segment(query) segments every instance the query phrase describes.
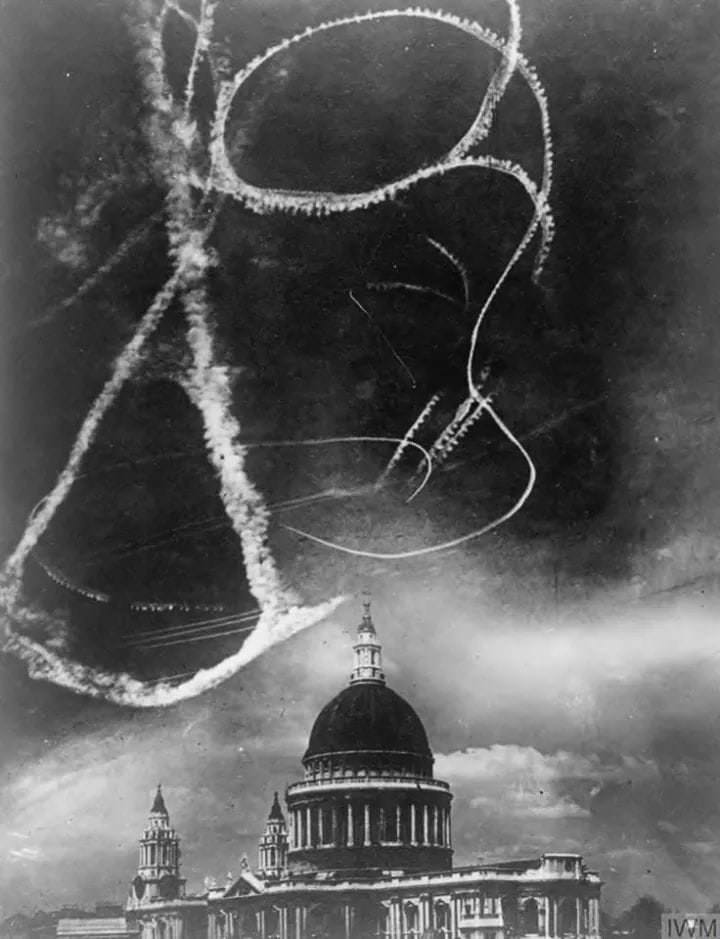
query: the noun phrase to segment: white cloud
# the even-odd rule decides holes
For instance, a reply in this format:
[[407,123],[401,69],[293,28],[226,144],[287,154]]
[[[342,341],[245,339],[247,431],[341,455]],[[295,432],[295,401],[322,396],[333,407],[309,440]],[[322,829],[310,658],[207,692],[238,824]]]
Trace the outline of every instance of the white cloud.
[[554,754],[546,755],[533,748],[514,745],[494,745],[488,748],[472,748],[447,754],[436,754],[436,771],[440,777],[459,782],[467,781],[478,782],[493,781],[510,777],[517,779],[526,779],[534,784],[546,783],[562,778],[593,778],[596,774],[597,766],[593,759],[566,751],[558,751]]
[[437,775],[450,781],[456,789],[480,788],[481,792],[470,798],[471,806],[484,812],[494,812],[505,818],[531,818],[541,820],[577,819],[590,817],[589,800],[608,782],[635,782],[657,778],[658,770],[654,762],[631,756],[618,757],[611,763],[605,763],[595,754],[585,755],[563,750],[550,754],[544,754],[534,748],[514,745],[495,745],[488,748],[473,748],[436,756]]
[[561,781],[582,780],[593,781],[597,784],[612,781],[635,782],[657,778],[658,768],[654,762],[629,755],[620,756],[612,762],[603,762],[596,754],[584,755],[565,750],[559,750],[552,754],[544,754],[532,747],[512,745],[494,745],[487,748],[470,748],[446,754],[436,754],[436,775],[458,784],[471,783],[490,783],[498,781],[522,783],[541,788],[545,784]]
[[19,849],[10,849],[8,853],[12,860],[36,861],[41,857],[42,853],[38,848],[28,847],[24,847]]

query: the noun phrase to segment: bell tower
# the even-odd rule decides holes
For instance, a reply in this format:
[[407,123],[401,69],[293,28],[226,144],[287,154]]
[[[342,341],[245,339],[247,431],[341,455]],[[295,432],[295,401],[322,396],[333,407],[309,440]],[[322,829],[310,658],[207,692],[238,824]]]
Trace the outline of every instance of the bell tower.
[[286,822],[280,805],[277,792],[276,791],[267,822],[265,830],[259,841],[259,871],[262,876],[269,879],[279,879],[287,868],[287,858],[288,842]]
[[180,876],[180,856],[179,837],[170,824],[169,814],[164,801],[161,785],[158,786],[148,818],[148,824],[139,843],[139,862],[137,874],[132,883],[131,896],[131,905],[137,907],[153,901],[176,899],[184,895],[184,881]]

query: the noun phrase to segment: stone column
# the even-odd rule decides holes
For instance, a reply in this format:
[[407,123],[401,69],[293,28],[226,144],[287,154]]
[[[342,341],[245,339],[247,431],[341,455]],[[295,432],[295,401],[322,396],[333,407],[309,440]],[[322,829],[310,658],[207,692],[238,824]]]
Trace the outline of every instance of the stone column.
[[399,900],[396,898],[391,899],[390,912],[390,933],[391,939],[401,939],[401,924]]
[[345,939],[350,939],[352,924],[352,918],[351,920],[352,913],[351,908],[349,904],[345,904],[344,908],[345,926]]
[[420,896],[419,911],[419,931],[420,935],[433,928],[431,904],[431,900],[429,895],[425,894]]
[[440,837],[439,814],[438,805],[433,807],[433,840],[435,844],[441,844]]
[[338,811],[337,806],[333,804],[331,811],[331,843],[336,847],[338,843]]
[[395,841],[399,843],[402,841],[401,811],[401,807],[399,803],[396,807],[396,830],[395,832],[396,836]]
[[582,902],[579,896],[576,899],[576,936],[580,936],[583,932],[582,923]]
[[319,806],[317,809],[318,815],[318,840],[320,845],[323,845],[325,842],[325,838],[323,812],[323,807]]
[[352,847],[354,843],[353,816],[352,807],[352,803],[348,801],[347,806],[347,845]]
[[308,847],[312,847],[312,810],[310,806],[307,806],[305,811],[306,831],[306,844]]
[[431,840],[429,828],[429,808],[426,803],[423,807],[423,840],[422,838],[424,844],[430,844]]
[[370,804],[366,802],[364,805],[364,845],[368,847],[371,843],[370,818]]
[[409,806],[410,816],[410,840],[412,845],[416,845],[417,843],[415,804],[411,802]]

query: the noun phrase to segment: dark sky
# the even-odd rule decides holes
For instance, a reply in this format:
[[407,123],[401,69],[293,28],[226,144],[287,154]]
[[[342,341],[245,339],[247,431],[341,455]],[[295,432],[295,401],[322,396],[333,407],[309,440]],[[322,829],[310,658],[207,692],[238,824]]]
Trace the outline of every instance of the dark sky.
[[[531,454],[539,478],[528,503],[507,525],[455,549],[405,561],[352,558],[295,535],[289,527],[380,554],[406,551],[460,537],[510,509],[527,481],[526,463],[485,417],[477,422],[417,499],[406,505],[414,463],[404,461],[388,487],[372,490],[394,447],[376,442],[282,447],[277,442],[355,436],[401,436],[434,393],[440,400],[417,439],[430,445],[464,397],[467,347],[474,317],[529,222],[528,206],[511,180],[475,171],[428,180],[378,207],[327,218],[254,214],[231,198],[217,205],[207,294],[251,476],[269,507],[269,543],[285,586],[301,603],[315,604],[373,589],[393,684],[416,704],[430,731],[440,773],[454,784],[458,861],[567,848],[587,854],[606,880],[608,904],[616,908],[649,891],[668,904],[698,910],[717,899],[717,592],[719,456],[716,315],[718,85],[714,70],[720,14],[713,2],[542,0],[523,9],[523,50],[546,86],[556,161],[551,203],[558,230],[545,271],[534,285],[529,253],[504,284],[480,333],[477,361],[497,409]],[[85,414],[170,269],[156,141],[147,134],[151,112],[133,38],[143,7],[114,0],[11,0],[2,7],[3,242],[2,541],[10,554],[32,510],[53,485]],[[169,806],[184,837],[188,877],[221,876],[254,844],[272,790],[294,777],[313,715],[344,678],[357,603],[353,598],[322,624],[275,646],[213,691],[166,709],[121,708],[38,681],[7,651],[2,661],[3,871],[2,913],[123,892],[152,784],[167,778]],[[28,560],[22,586],[32,636],[86,668],[146,680],[194,673],[238,652],[248,621],[229,618],[257,606],[205,447],[201,420],[177,381],[189,364],[181,305],[172,303],[152,341],[152,355],[115,399],[69,493]],[[235,170],[258,186],[358,191],[403,175],[447,152],[472,120],[498,57],[447,25],[390,19],[326,34],[277,55],[244,86],[231,107],[227,139]],[[318,2],[220,3],[214,40],[232,72],[282,37],[353,9]],[[484,150],[519,162],[537,179],[542,152],[537,108],[521,81],[512,79]],[[177,15],[163,34],[169,87],[182,93],[191,35]],[[211,75],[199,68],[195,112],[197,139],[205,142],[214,99]],[[458,2],[451,9],[505,33],[505,5]],[[468,268],[472,300],[463,310],[457,272],[426,238],[437,239]],[[425,284],[437,294],[372,291],[367,283],[392,280]],[[160,614],[137,609],[150,601],[185,605]]]

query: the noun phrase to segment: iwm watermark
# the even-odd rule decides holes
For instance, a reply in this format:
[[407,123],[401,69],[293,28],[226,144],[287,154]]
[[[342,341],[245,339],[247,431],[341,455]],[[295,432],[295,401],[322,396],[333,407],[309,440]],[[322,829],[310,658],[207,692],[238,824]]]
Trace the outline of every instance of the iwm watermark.
[[720,939],[720,914],[711,914],[667,913],[661,915],[661,939]]

